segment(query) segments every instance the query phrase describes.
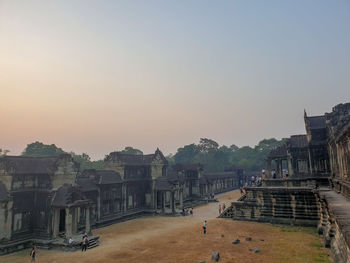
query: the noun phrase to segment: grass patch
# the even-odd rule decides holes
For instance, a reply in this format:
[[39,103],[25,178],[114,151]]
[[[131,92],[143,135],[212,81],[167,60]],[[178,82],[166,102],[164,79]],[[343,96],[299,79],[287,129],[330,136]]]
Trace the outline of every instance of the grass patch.
[[328,255],[324,254],[325,253],[321,253],[317,255],[313,258],[314,262],[320,262],[327,263],[329,262],[329,258]]
[[284,225],[280,225],[280,231],[283,232],[303,232],[309,234],[318,236],[317,232],[317,228],[313,227],[304,227],[298,226]]

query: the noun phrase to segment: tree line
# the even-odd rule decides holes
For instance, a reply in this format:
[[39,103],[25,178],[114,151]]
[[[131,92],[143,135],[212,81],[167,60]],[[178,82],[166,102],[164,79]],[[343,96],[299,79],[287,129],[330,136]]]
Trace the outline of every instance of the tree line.
[[260,171],[266,166],[265,161],[271,150],[285,143],[286,139],[278,140],[274,138],[261,140],[257,145],[253,147],[247,146],[239,147],[234,144],[230,146],[223,145],[221,146],[213,140],[205,138],[201,138],[198,144],[190,144],[178,149],[175,155],[168,156],[170,163],[187,162],[198,162],[204,164],[204,170],[208,172],[217,172],[224,171],[225,167],[232,165],[237,165],[241,166],[248,171]]
[[[230,146],[222,145],[221,147],[218,143],[211,139],[201,138],[198,144],[194,143],[178,148],[176,154],[170,154],[166,157],[170,165],[177,163],[192,162],[202,163],[206,172],[217,172],[224,171],[225,167],[232,165],[237,165],[241,166],[248,171],[259,171],[265,167],[265,159],[271,150],[285,143],[286,139],[278,140],[274,138],[261,140],[257,145],[253,147],[247,146],[239,147],[233,144]],[[100,160],[92,161],[90,157],[87,153],[77,154],[73,152],[67,152],[53,144],[49,145],[37,141],[27,145],[22,154],[22,156],[38,157],[57,156],[64,153],[68,153],[71,154],[75,161],[79,163],[82,170],[87,169],[104,169],[104,161]],[[141,150],[129,146],[124,148],[121,152],[127,154],[144,154]],[[0,149],[0,157],[5,155],[10,151]]]

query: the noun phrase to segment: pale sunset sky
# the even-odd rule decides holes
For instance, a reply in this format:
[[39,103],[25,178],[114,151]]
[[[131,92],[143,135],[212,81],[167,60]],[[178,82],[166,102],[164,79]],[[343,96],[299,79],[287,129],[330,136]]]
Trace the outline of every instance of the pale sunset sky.
[[198,143],[200,137],[210,138],[224,145],[253,146],[261,139],[274,137],[279,139],[304,132],[303,113],[304,107],[309,115],[320,115],[330,111],[334,105],[350,101],[350,2],[346,0],[234,1],[177,1],[85,1],[32,1],[0,0],[0,148],[9,149],[12,155],[20,154],[29,142],[40,141],[47,144],[53,143],[67,151],[86,152],[95,159],[126,146],[132,146],[151,154],[158,146],[165,154],[175,153],[178,148],[191,143]]

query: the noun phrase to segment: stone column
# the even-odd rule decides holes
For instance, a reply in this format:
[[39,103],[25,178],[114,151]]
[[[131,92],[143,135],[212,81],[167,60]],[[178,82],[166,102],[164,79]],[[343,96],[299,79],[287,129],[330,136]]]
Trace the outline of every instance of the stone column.
[[266,179],[270,178],[271,174],[271,159],[267,159],[266,161],[266,165],[265,178]]
[[59,232],[59,227],[60,213],[60,209],[54,209],[53,214],[52,220],[53,236],[55,239],[58,236]]
[[170,200],[170,206],[173,214],[174,212],[175,214],[175,204],[174,191],[171,191]]
[[292,159],[290,158],[288,158],[287,162],[287,166],[289,177],[290,177],[294,175],[294,171],[292,163]]
[[66,238],[68,238],[72,236],[72,216],[71,212],[69,208],[64,209],[66,210],[65,227],[65,232]]
[[164,213],[165,212],[166,200],[166,191],[162,191],[162,212]]
[[126,184],[125,182],[122,186],[122,191],[123,207],[123,212],[126,212],[127,210],[127,204],[128,200],[127,193]]
[[157,205],[158,201],[157,194],[157,190],[152,191],[154,192],[153,206],[154,210],[157,210],[158,209]]
[[88,235],[89,234],[91,233],[90,218],[90,209],[88,206],[86,209],[86,216],[85,227],[85,231]]
[[157,210],[157,193],[155,187],[155,182],[153,179],[152,184],[152,192],[151,201],[152,199],[151,207],[155,210]]
[[101,192],[99,187],[98,188],[97,204],[97,217],[99,221],[101,217]]
[[183,189],[179,190],[179,197],[180,205],[180,209],[183,209],[183,190],[181,190]]
[[72,234],[75,235],[73,234],[77,233],[78,221],[79,217],[78,219],[78,208],[73,208],[72,211]]

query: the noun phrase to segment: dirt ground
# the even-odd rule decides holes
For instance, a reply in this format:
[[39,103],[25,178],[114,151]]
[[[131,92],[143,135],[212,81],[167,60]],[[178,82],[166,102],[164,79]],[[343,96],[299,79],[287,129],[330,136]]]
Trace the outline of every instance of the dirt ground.
[[[314,228],[283,226],[259,223],[234,221],[230,219],[218,219],[218,203],[212,203],[194,208],[194,216],[178,217],[164,217],[158,216],[141,218],[94,230],[94,234],[100,236],[101,243],[99,247],[83,252],[64,252],[56,250],[37,250],[37,262],[59,263],[63,262],[106,263],[114,262],[123,263],[150,263],[191,262],[196,263],[203,260],[209,263],[212,251],[219,251],[221,258],[221,262],[250,263],[264,262],[268,263],[281,262],[286,263],[331,262],[328,249],[324,248]],[[10,255],[0,256],[0,262],[9,262],[14,263],[29,262],[29,250],[24,250]],[[233,191],[219,196],[220,203],[226,202],[226,206],[239,197],[239,191]],[[207,235],[203,235],[202,226],[203,220],[208,220]],[[236,239],[240,239],[241,243],[236,245],[231,243]],[[248,249],[258,248],[261,252],[255,253]],[[246,241],[245,237],[251,237],[253,241]]]

